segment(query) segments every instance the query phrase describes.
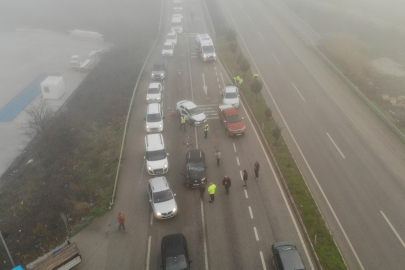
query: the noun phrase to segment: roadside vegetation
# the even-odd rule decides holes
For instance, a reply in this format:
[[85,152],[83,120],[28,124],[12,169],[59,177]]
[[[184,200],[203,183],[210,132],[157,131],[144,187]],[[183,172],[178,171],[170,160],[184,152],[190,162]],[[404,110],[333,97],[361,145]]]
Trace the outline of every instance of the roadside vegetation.
[[266,102],[261,92],[263,86],[260,78],[254,80],[251,70],[245,67],[251,65],[245,61],[249,61],[243,54],[237,41],[236,34],[234,30],[228,28],[226,23],[215,0],[206,1],[217,34],[216,39],[216,46],[218,54],[227,68],[232,78],[237,75],[245,77],[240,90],[244,101],[253,116],[257,127],[261,130],[275,160],[287,187],[287,191],[291,194],[293,201],[306,230],[323,269],[346,269],[343,259],[323,218],[318,208],[282,135],[283,127],[274,120],[271,109]]

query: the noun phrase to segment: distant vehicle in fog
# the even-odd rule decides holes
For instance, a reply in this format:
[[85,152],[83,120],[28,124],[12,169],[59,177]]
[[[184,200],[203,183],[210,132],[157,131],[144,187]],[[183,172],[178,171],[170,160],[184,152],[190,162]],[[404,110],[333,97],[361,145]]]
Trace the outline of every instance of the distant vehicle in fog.
[[164,80],[166,75],[166,61],[164,58],[156,61],[152,69],[151,76],[152,79],[155,80]]
[[197,51],[201,56],[204,61],[209,61],[216,60],[217,56],[216,58],[215,48],[212,40],[208,34],[197,34],[196,37],[195,42],[195,46]]
[[173,42],[169,41],[166,41],[163,46],[162,52],[162,56],[166,57],[170,57],[173,56],[174,50],[174,46]]
[[172,19],[171,26],[171,30],[174,32],[178,33],[182,33],[183,31],[183,23],[182,18],[184,17],[180,14],[173,14]]
[[175,32],[171,32],[167,34],[166,38],[166,42],[170,41],[171,42],[174,44],[175,47],[177,44],[177,33]]
[[182,0],[173,0],[173,8],[174,12],[182,12]]

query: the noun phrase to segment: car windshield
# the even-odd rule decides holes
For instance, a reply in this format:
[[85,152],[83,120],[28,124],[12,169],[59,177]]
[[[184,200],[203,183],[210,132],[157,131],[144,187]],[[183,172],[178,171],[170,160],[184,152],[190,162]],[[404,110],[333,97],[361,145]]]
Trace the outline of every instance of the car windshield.
[[172,46],[170,45],[164,45],[163,48],[165,50],[172,50]]
[[172,23],[172,26],[175,27],[182,27],[182,23]]
[[201,112],[201,110],[197,107],[193,108],[188,110],[191,116],[200,114]]
[[297,249],[293,246],[287,245],[285,246],[281,246],[277,247],[277,250],[283,251],[286,250],[293,250]]
[[173,257],[167,257],[166,260],[166,269],[169,270],[180,270],[185,269],[187,268],[187,264],[185,255],[183,254]]
[[225,98],[229,99],[233,99],[238,97],[237,93],[236,92],[233,92],[229,93],[225,93]]
[[173,195],[171,191],[168,189],[163,191],[153,193],[153,199],[154,203],[159,203],[167,201],[173,199]]
[[159,89],[157,88],[149,88],[147,93],[150,94],[159,94]]
[[188,164],[189,170],[196,171],[204,171],[205,167],[204,169],[204,164],[201,162],[192,162]]
[[240,120],[239,116],[238,115],[234,115],[234,116],[227,117],[229,118],[227,119],[228,123],[230,123],[239,122]]
[[203,49],[204,52],[207,53],[214,53],[215,52],[214,47],[215,46],[204,46]]
[[182,4],[180,3],[174,3],[174,5],[173,3],[174,7],[182,7]]
[[157,122],[161,121],[161,117],[160,114],[148,114],[147,117],[147,122]]
[[167,37],[167,39],[175,39],[176,38],[175,35],[171,34],[170,33]]
[[148,161],[152,161],[161,160],[165,158],[166,158],[166,154],[165,149],[161,149],[163,150],[151,151],[147,151],[146,154],[146,158]]

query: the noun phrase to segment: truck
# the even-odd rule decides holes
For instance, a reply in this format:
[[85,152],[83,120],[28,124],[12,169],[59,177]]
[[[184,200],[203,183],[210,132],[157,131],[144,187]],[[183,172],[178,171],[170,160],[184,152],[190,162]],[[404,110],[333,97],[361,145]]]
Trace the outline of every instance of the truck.
[[237,109],[233,106],[229,104],[225,104],[227,105],[219,105],[218,108],[218,112],[220,120],[224,127],[228,136],[241,136],[245,134],[246,132],[246,128],[245,124],[243,120],[244,118],[239,116]]
[[174,12],[181,13],[182,9],[182,0],[173,0],[173,6]]
[[28,270],[66,270],[71,269],[82,262],[82,258],[79,250],[75,243],[72,243],[68,240],[61,245],[52,250],[36,260],[26,265],[25,268]]
[[196,36],[195,45],[197,53],[201,56],[204,61],[211,61],[216,60],[217,56],[216,58],[215,48],[212,40],[208,34],[197,34]]

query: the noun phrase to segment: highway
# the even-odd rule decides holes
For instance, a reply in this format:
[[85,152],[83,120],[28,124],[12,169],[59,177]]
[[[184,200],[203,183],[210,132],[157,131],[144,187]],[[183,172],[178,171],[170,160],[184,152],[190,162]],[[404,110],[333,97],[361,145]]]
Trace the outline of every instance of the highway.
[[[243,105],[238,110],[241,116],[245,118],[247,132],[244,137],[228,138],[216,111],[216,106],[221,103],[220,91],[230,80],[219,61],[205,63],[196,54],[194,43],[196,33],[211,33],[201,1],[183,1],[184,29],[188,30],[180,34],[173,58],[167,58],[167,77],[164,81],[164,96],[161,104],[165,114],[163,135],[169,160],[169,171],[165,175],[174,192],[178,207],[178,214],[169,220],[158,220],[154,218],[147,194],[147,182],[151,177],[146,170],[144,157],[145,153],[145,135],[146,91],[150,82],[150,71],[155,60],[160,57],[165,35],[161,36],[154,49],[143,73],[136,94],[130,121],[114,208],[104,216],[96,219],[86,228],[73,238],[85,259],[78,269],[159,269],[161,264],[160,243],[164,235],[181,232],[186,236],[193,269],[273,269],[272,263],[271,246],[274,242],[293,240],[296,245],[307,268],[313,269],[314,263],[286,196],[246,111]],[[208,182],[214,182],[217,186],[214,203],[209,203],[208,191],[202,202],[198,189],[190,189],[184,186],[185,156],[189,148],[186,143],[191,143],[193,147],[203,150],[206,156]],[[207,139],[204,139],[203,126],[197,127],[187,124],[187,132],[180,130],[180,116],[170,114],[177,102],[184,99],[193,100],[207,115],[210,128]],[[164,32],[168,32],[172,11],[172,2],[163,2],[161,24]],[[128,233],[119,232],[117,217],[119,210],[125,214]],[[229,196],[225,194],[225,190],[221,183],[225,174],[233,180]],[[253,165],[256,160],[261,163],[259,180],[254,179]],[[249,172],[248,189],[244,190],[241,172],[245,169]],[[218,148],[222,152],[221,166],[216,165],[215,152]],[[192,9],[195,18],[189,17]]]
[[405,211],[403,207],[405,203],[404,169],[405,155],[404,146],[388,129],[358,98],[283,22],[265,1],[239,1],[219,0],[220,6],[230,25],[237,31],[240,45],[251,62],[253,71],[257,71],[265,84],[262,92],[273,109],[273,115],[283,128],[283,134],[328,225],[333,234],[347,264],[350,269],[402,269],[405,262]]

